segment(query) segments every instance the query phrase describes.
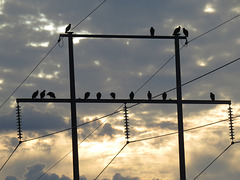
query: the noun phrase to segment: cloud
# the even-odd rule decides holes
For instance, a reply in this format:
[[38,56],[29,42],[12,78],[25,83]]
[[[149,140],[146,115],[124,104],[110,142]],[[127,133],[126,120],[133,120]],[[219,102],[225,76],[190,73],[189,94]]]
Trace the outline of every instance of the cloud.
[[[28,167],[27,166],[26,173],[24,175],[25,180],[31,180],[37,178],[43,174],[43,170],[45,166],[46,165],[40,164],[35,164],[35,165]],[[61,176],[59,176],[55,174],[45,174],[44,177],[44,179],[49,180],[69,180],[71,179],[63,175]]]
[[117,173],[113,176],[113,180],[140,180],[140,178],[138,177],[128,177],[130,176],[125,177],[120,174],[121,173]]

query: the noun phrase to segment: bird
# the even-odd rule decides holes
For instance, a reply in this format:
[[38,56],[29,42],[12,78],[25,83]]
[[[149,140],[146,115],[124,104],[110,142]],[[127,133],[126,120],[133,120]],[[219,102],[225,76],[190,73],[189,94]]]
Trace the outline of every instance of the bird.
[[99,91],[96,95],[96,96],[99,101],[101,97],[101,93]]
[[179,26],[174,30],[173,35],[179,35],[179,34],[181,27]]
[[166,100],[167,97],[167,93],[165,91],[162,95],[163,100]]
[[187,31],[184,27],[183,29],[183,32],[186,37],[190,36],[189,35],[188,29]]
[[130,100],[133,100],[134,98],[134,94],[132,90],[131,93],[129,95]]
[[152,95],[150,91],[148,91],[147,96],[150,101],[152,99]]
[[117,95],[113,92],[111,92],[110,95],[114,100],[116,96]]
[[215,93],[214,95],[211,91],[210,93],[210,97],[212,101],[215,101]]
[[90,92],[86,92],[84,96],[84,99],[86,99],[90,96]]
[[45,92],[47,91],[43,90],[40,94],[40,98],[43,99],[45,96]]
[[49,98],[56,99],[55,93],[51,92],[48,92],[47,95],[51,97]]
[[39,91],[38,90],[36,91],[32,94],[32,99],[35,99],[38,95]]
[[153,36],[154,36],[155,32],[155,30],[152,26],[150,29],[150,35]]
[[188,43],[187,36],[188,38],[189,34],[188,29],[187,31],[184,27],[183,29],[183,32],[186,37],[185,45],[189,44]]
[[71,28],[71,24],[70,24],[66,27],[65,32],[66,34]]

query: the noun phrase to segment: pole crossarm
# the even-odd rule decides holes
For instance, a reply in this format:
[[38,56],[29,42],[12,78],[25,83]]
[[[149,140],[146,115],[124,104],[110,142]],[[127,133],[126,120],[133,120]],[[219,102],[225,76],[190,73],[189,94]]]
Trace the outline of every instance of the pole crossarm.
[[[107,39],[105,38],[116,39],[175,39],[175,36],[158,36],[142,35],[111,35],[95,34],[72,34],[72,37],[89,38],[102,38]],[[69,34],[60,34],[60,37],[69,37]],[[178,36],[179,39],[186,39],[186,36]]]
[[[140,103],[151,104],[176,104],[177,102],[177,100],[156,100],[138,99],[131,100],[129,99],[99,99],[101,100],[95,99],[76,99],[75,102],[78,103],[127,103],[131,104],[136,103],[142,104]],[[23,98],[20,98],[16,99],[17,104],[18,103],[70,103],[71,101],[71,99],[62,99],[64,98],[58,99],[37,99]],[[182,100],[182,104],[231,104],[231,101],[229,100],[217,100],[213,101],[209,100]]]

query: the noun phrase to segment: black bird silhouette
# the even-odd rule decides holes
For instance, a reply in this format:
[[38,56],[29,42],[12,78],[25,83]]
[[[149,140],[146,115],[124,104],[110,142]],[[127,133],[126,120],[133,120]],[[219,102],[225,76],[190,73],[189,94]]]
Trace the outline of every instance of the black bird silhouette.
[[38,95],[39,91],[38,90],[36,91],[32,94],[32,99],[35,99]]
[[114,100],[116,98],[116,94],[113,92],[111,92],[110,95]]
[[162,95],[163,100],[166,100],[167,97],[167,93],[165,91]]
[[47,95],[51,97],[50,98],[56,99],[56,97],[54,93],[52,92],[48,92]]
[[133,100],[134,98],[134,94],[132,90],[131,93],[129,95],[130,100]]
[[152,99],[152,95],[150,91],[148,91],[147,96],[150,101]]
[[187,31],[184,27],[183,29],[183,32],[186,37],[185,45],[189,44],[188,43],[187,36],[188,38],[189,34],[188,29]]
[[101,97],[101,93],[99,91],[96,95],[96,96],[99,101]]
[[211,91],[210,96],[211,100],[214,101],[215,101],[215,96]]
[[40,94],[40,98],[43,99],[45,96],[45,90],[43,90]]
[[150,35],[153,36],[154,36],[155,32],[155,30],[152,26],[150,29]]
[[71,24],[70,24],[66,27],[65,32],[66,34],[71,28]]
[[179,33],[181,28],[180,27],[179,25],[175,30],[174,29],[173,35],[180,35],[180,33]]
[[187,31],[184,27],[183,29],[183,32],[186,37],[190,36],[189,35],[188,29]]
[[84,99],[86,99],[90,96],[90,92],[86,92],[84,96]]

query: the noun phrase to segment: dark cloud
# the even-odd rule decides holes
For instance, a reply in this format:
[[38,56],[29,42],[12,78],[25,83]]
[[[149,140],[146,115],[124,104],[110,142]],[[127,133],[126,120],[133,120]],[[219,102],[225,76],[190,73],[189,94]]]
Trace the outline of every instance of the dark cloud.
[[[45,166],[46,165],[40,164],[35,164],[35,165],[28,167],[27,167],[25,175],[24,173],[25,180],[30,180],[35,179],[39,177],[43,174],[43,170]],[[63,176],[59,176],[55,174],[45,174],[44,177],[45,180],[69,180],[71,179],[66,176],[62,175]]]
[[19,180],[15,177],[13,176],[9,176],[4,179],[6,180]]
[[113,176],[113,180],[140,180],[140,178],[138,177],[128,177],[130,176],[125,177],[120,174],[121,173],[117,173]]

